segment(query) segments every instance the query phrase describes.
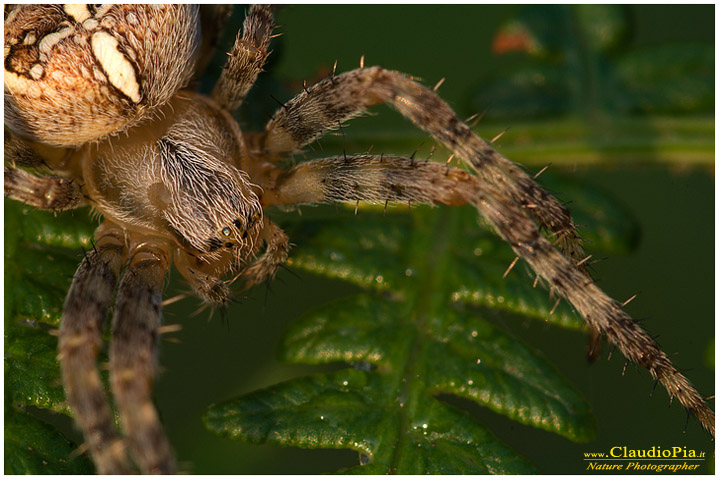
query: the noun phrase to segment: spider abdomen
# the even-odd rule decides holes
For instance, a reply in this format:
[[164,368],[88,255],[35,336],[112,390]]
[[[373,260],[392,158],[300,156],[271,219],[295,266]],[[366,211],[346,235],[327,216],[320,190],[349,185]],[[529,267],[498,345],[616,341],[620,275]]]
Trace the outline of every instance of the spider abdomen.
[[15,8],[5,21],[5,123],[22,136],[56,146],[74,147],[123,130],[151,115],[185,85],[192,74],[199,27],[197,7],[188,5],[129,6],[125,5],[28,5]]

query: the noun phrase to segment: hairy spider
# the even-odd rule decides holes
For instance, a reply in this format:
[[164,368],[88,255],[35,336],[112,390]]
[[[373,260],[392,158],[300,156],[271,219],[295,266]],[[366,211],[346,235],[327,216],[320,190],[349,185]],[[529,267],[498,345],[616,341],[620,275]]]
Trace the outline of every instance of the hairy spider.
[[[336,75],[309,87],[278,110],[261,134],[242,133],[232,117],[263,67],[272,33],[272,12],[268,7],[252,6],[221,77],[209,98],[184,89],[215,43],[211,34],[200,39],[199,12],[192,6],[65,6],[20,6],[7,13],[5,24],[6,195],[35,207],[55,211],[90,205],[104,216],[93,246],[77,271],[65,305],[60,335],[60,356],[68,401],[100,473],[131,472],[131,457],[144,473],[174,472],[174,458],[151,401],[155,338],[160,325],[162,284],[171,262],[205,302],[218,307],[229,301],[232,286],[242,290],[272,277],[288,256],[289,244],[285,234],[262,214],[265,207],[332,202],[414,202],[474,205],[482,216],[525,262],[629,359],[647,369],[714,435],[714,414],[655,342],[593,283],[584,268],[586,258],[568,211],[526,174],[472,132],[435,93],[405,75],[371,66]],[[405,157],[382,155],[348,155],[305,162],[286,172],[277,166],[280,160],[378,103],[386,103],[451,150],[471,172]],[[110,353],[111,385],[125,435],[118,435],[96,365],[102,329],[114,299]],[[202,16],[203,25],[221,24],[223,11],[207,9]],[[52,174],[38,175],[17,167],[33,168],[51,166]]]

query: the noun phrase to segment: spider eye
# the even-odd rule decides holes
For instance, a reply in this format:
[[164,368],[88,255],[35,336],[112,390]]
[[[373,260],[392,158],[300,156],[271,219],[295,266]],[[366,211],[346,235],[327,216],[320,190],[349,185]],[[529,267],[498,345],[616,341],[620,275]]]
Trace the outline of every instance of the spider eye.
[[242,230],[242,226],[241,222],[237,219],[233,221],[234,226],[240,230]]
[[224,236],[228,237],[230,236],[232,231],[231,231],[230,227],[224,227],[221,232]]

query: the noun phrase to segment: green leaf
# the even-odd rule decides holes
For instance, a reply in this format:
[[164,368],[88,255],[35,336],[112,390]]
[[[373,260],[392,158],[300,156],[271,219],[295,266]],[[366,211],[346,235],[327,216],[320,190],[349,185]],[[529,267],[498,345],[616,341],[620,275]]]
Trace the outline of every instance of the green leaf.
[[12,321],[6,321],[5,328],[5,380],[6,396],[10,397],[13,405],[32,406],[69,414],[67,407],[64,402],[64,396],[57,359],[57,340],[47,329],[43,329],[24,324],[18,324]]
[[82,247],[89,247],[93,228],[89,220],[85,209],[74,212],[68,212],[55,216],[49,212],[36,211],[15,202],[5,202],[5,230],[6,234],[5,261],[5,318],[21,321],[38,322],[55,326],[59,325],[63,301],[71,282],[71,278],[80,261]]
[[469,311],[465,308],[440,310],[428,318],[411,307],[368,294],[342,301],[312,313],[299,322],[287,333],[283,351],[283,360],[299,363],[326,363],[341,361],[352,364],[365,363],[377,366],[376,372],[390,384],[385,386],[386,400],[393,401],[404,386],[391,384],[398,380],[404,384],[411,377],[418,384],[418,391],[408,388],[409,393],[428,397],[420,399],[426,401],[433,395],[449,393],[468,398],[523,423],[552,431],[577,441],[586,440],[594,436],[586,405],[541,357],[529,350],[519,341],[498,329],[484,319],[492,310]]
[[5,412],[5,442],[4,473],[8,475],[31,474],[31,475],[92,474],[94,470],[91,462],[84,456],[76,456],[75,451],[77,447],[62,436],[57,430],[34,417],[6,407]]
[[350,448],[361,452],[361,465],[345,470],[340,473],[373,474],[398,473],[404,474],[503,473],[536,473],[525,459],[521,459],[468,416],[434,400],[418,406],[424,423],[408,424],[402,408],[386,409],[377,407],[382,400],[374,389],[383,387],[376,376],[355,370],[345,370],[336,374],[315,376],[284,383],[266,391],[260,391],[241,402],[222,404],[209,410],[205,420],[209,428],[234,438],[256,443],[267,443],[315,448]]
[[356,368],[289,381],[239,400],[231,401],[209,409],[205,421],[213,431],[255,443],[268,443],[309,448],[352,448],[368,457],[372,465],[362,466],[356,473],[394,472],[407,474],[456,473],[526,473],[531,470],[528,464],[497,440],[478,422],[440,402],[435,396],[448,393],[468,398],[523,423],[555,432],[577,441],[588,440],[594,436],[594,424],[587,406],[572,388],[541,358],[488,322],[466,311],[440,311],[431,319],[411,310],[401,314],[403,305],[371,295],[361,295],[322,308],[306,316],[287,333],[282,351],[285,361],[306,363],[348,362]]

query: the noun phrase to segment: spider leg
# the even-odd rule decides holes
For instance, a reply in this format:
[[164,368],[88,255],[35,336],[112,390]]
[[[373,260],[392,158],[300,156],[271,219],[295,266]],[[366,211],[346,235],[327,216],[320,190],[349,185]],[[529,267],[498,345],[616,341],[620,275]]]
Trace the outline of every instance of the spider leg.
[[60,211],[76,208],[82,202],[83,198],[80,185],[60,176],[36,175],[15,167],[38,168],[48,165],[44,157],[38,154],[32,145],[5,128],[4,151],[5,164],[4,169],[4,182],[5,196],[43,210]]
[[272,8],[267,5],[251,5],[248,10],[244,21],[242,37],[238,34],[233,48],[229,55],[228,60],[211,96],[220,106],[231,112],[238,108],[254,83],[264,64],[269,54],[267,50],[269,45],[273,28],[273,17]]
[[609,297],[569,260],[553,247],[551,243],[539,233],[535,225],[525,214],[522,208],[513,202],[502,190],[495,186],[488,186],[487,190],[478,192],[472,202],[486,219],[492,223],[497,233],[512,246],[513,250],[571,304],[590,325],[602,334],[606,335],[610,343],[617,346],[626,358],[647,369],[666,389],[671,398],[677,398],[684,407],[695,415],[706,430],[714,436],[714,413],[686,377],[679,372],[652,337],[646,332],[622,309],[620,304]]
[[4,166],[4,186],[6,196],[42,210],[59,211],[77,208],[81,203],[83,199],[80,185],[64,178],[53,176],[40,176],[29,173],[25,170]]
[[281,205],[363,201],[368,202],[397,202],[438,203],[455,206],[468,203],[468,199],[479,187],[476,177],[464,171],[433,162],[419,162],[407,157],[395,156],[348,155],[305,162],[288,171],[274,170],[263,188],[263,202],[267,205]]
[[111,385],[127,441],[134,458],[144,473],[161,474],[173,473],[175,469],[173,454],[152,401],[152,382],[156,366],[156,353],[157,331],[161,322],[161,294],[164,278],[170,264],[167,245],[141,239],[145,241],[135,240],[130,252],[129,263],[118,290],[112,328],[112,341],[110,351]]
[[[355,70],[323,81],[306,90],[287,103],[273,116],[257,144],[271,155],[291,152],[316,139],[327,130],[335,129],[345,121],[361,114],[371,105],[386,103],[447,147],[476,173],[480,188],[468,199],[496,231],[553,289],[561,294],[593,328],[604,334],[621,350],[625,357],[645,368],[664,385],[671,397],[677,397],[686,408],[695,414],[705,428],[714,436],[714,414],[691,384],[672,364],[653,339],[621,309],[619,305],[598,288],[579,264],[585,256],[568,210],[542,188],[522,170],[497,152],[459,119],[446,103],[433,92],[404,75],[375,67]],[[538,225],[557,237],[559,247],[569,258],[561,254],[539,231]]]
[[95,248],[87,253],[75,276],[65,302],[59,336],[59,357],[67,401],[89,447],[89,451],[100,474],[117,474],[130,473],[129,463],[120,437],[116,431],[112,414],[96,364],[98,352],[102,344],[102,331],[108,308],[111,304],[119,273],[124,264],[126,252],[124,233],[120,229],[105,221],[97,230]]
[[19,166],[29,168],[40,167],[44,164],[44,160],[35,150],[30,143],[17,135],[5,126],[4,131],[4,155],[5,163],[14,167]]

